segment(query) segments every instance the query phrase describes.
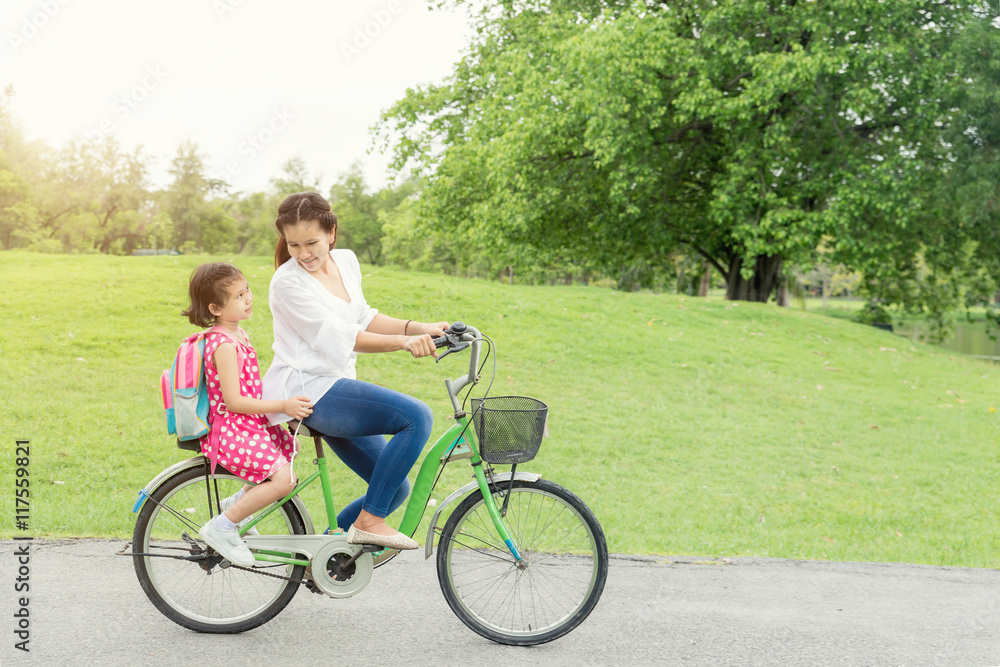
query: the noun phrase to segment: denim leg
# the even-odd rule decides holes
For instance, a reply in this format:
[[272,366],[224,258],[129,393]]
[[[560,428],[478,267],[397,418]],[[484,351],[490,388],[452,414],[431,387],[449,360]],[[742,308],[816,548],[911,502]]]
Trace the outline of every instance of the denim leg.
[[[341,379],[314,405],[312,414],[302,423],[330,436],[326,441],[337,456],[370,485],[366,494],[353,502],[338,515],[338,523],[342,529],[349,528],[362,508],[376,516],[385,517],[405,500],[409,492],[408,473],[417,459],[430,434],[433,418],[430,409],[420,401],[399,392],[356,380]],[[384,441],[383,434],[392,436],[388,442]]]
[[[379,456],[388,444],[382,435],[373,436],[353,438],[324,438],[324,440],[337,457],[361,478],[370,483]],[[367,493],[347,504],[338,514],[337,519],[338,526],[345,531],[355,522],[364,506]],[[400,507],[409,495],[410,487],[408,479],[404,477],[403,482],[398,488],[389,505],[387,516]]]

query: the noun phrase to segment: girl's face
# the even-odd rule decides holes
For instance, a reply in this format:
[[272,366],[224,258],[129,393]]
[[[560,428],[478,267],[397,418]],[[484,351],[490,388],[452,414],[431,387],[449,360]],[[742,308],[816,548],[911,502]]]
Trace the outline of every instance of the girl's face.
[[253,297],[248,282],[245,277],[241,276],[227,287],[227,299],[225,305],[211,304],[210,310],[217,318],[218,322],[237,322],[249,319],[252,314]]
[[335,233],[328,233],[323,230],[317,221],[304,221],[297,224],[284,226],[283,230],[289,254],[304,268],[308,271],[315,272],[325,268],[326,262],[329,258],[329,250],[335,239]]

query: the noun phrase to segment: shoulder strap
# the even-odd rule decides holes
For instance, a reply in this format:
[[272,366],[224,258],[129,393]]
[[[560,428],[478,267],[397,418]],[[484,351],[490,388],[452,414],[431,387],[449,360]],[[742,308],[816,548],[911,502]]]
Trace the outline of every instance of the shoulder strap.
[[199,386],[200,382],[199,378],[202,373],[202,359],[198,344],[202,340],[204,332],[198,332],[187,337],[182,341],[175,355],[174,362],[169,370],[173,376],[171,391],[181,388],[195,388]]

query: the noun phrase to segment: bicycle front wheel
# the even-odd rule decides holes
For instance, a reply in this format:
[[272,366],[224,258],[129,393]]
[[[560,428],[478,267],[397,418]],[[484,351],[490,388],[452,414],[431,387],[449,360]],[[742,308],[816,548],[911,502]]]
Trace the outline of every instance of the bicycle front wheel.
[[[500,643],[514,645],[534,645],[551,641],[570,632],[590,614],[602,594],[607,575],[608,553],[603,530],[591,511],[577,496],[557,484],[544,480],[532,481],[514,481],[504,519],[526,565],[518,565],[496,531],[481,494],[473,493],[462,501],[442,529],[437,558],[437,567],[440,585],[450,607],[467,626],[482,636]],[[498,507],[502,507],[509,488],[505,481],[493,496]]]
[[[253,568],[241,568],[231,565],[214,554],[207,556],[207,547],[198,536],[198,529],[208,521],[210,502],[213,515],[218,514],[217,501],[236,493],[245,481],[218,467],[214,478],[209,477],[203,465],[182,471],[167,480],[143,503],[133,535],[133,563],[142,588],[153,604],[167,617],[182,626],[199,632],[220,633],[238,633],[257,627],[270,620],[285,607],[297,591],[298,584],[268,574],[300,580],[306,569],[301,566],[277,565],[260,562]],[[283,535],[306,533],[304,523],[294,505],[287,503],[256,525],[260,534]]]

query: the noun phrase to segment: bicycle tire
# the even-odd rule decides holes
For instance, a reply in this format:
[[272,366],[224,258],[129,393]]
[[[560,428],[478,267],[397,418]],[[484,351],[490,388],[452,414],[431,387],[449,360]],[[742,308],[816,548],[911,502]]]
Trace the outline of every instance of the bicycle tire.
[[[586,619],[600,599],[607,578],[608,556],[606,541],[602,528],[590,509],[574,494],[558,484],[541,479],[536,481],[514,481],[504,519],[527,566],[520,569],[498,535],[487,512],[482,494],[476,491],[466,497],[452,513],[441,532],[437,556],[437,567],[440,586],[449,606],[466,625],[481,636],[502,644],[526,646],[549,642],[570,632]],[[498,507],[502,506],[509,487],[504,481],[493,494]]]
[[[209,492],[206,484],[207,470],[203,465],[179,472],[166,480],[144,503],[137,519],[133,537],[133,549],[136,554],[163,554],[159,556],[133,555],[134,567],[143,590],[155,607],[171,620],[186,628],[200,632],[224,634],[240,633],[260,626],[273,618],[288,604],[297,591],[298,583],[266,576],[260,572],[269,572],[301,580],[306,569],[302,566],[276,565],[259,561],[252,572],[217,562],[208,569],[202,567],[204,562],[165,557],[171,555],[194,555],[194,544],[206,549],[196,532],[209,518]],[[305,534],[305,523],[292,503],[287,503],[257,525],[260,534]],[[245,481],[217,467],[211,493],[212,515],[217,514],[217,499],[227,498],[243,486]]]

